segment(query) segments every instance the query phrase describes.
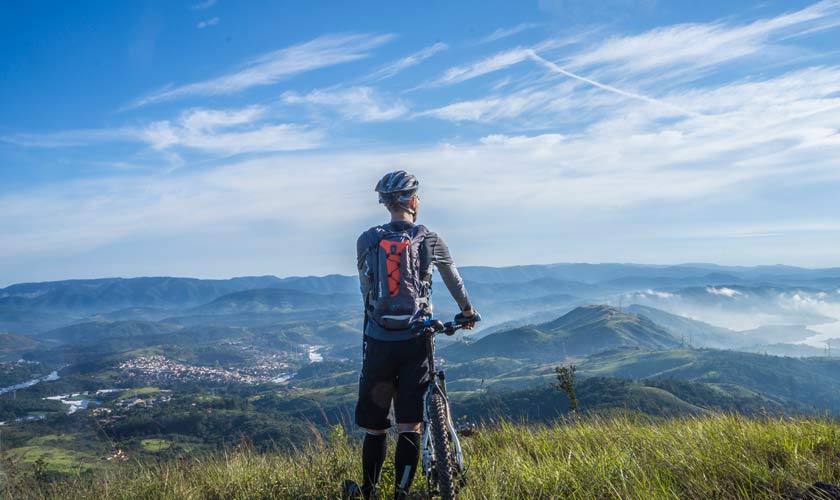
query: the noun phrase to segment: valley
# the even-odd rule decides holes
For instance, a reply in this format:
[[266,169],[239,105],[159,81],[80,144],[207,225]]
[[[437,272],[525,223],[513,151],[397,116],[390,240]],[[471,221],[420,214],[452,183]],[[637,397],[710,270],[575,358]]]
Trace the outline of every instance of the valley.
[[[181,278],[108,279],[12,285],[0,291],[0,379],[0,455],[22,466],[45,456],[49,474],[67,474],[69,462],[87,472],[144,457],[171,458],[227,449],[243,443],[263,451],[296,448],[340,425],[351,432],[361,357],[361,305],[356,278],[347,276],[290,278],[260,277],[208,280]],[[569,413],[569,398],[553,387],[556,366],[577,366],[577,391],[582,413],[630,413],[655,418],[735,412],[747,415],[840,415],[840,341],[824,334],[840,307],[840,271],[790,268],[723,268],[702,265],[662,266],[564,264],[505,268],[463,268],[466,285],[485,320],[470,334],[438,338],[438,362],[445,371],[458,425],[473,426],[506,419],[548,423]],[[443,291],[434,296],[438,317],[445,319],[456,312]]]

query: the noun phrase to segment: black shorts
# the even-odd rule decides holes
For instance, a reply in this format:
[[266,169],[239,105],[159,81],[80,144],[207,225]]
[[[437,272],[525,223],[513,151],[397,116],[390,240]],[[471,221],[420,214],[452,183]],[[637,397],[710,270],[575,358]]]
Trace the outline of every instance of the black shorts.
[[356,425],[367,429],[380,430],[391,428],[392,422],[389,415],[391,405],[393,400],[395,418],[397,423],[414,423],[423,421],[423,398],[430,379],[427,351],[427,339],[423,337],[399,341],[383,341],[364,336],[364,343],[362,371],[359,386],[359,395],[355,413]]

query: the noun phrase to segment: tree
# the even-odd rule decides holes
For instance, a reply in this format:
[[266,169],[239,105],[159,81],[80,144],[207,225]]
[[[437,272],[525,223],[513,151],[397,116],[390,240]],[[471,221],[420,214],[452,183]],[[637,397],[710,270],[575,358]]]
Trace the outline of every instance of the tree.
[[555,367],[555,371],[557,382],[552,385],[557,389],[565,393],[571,400],[570,411],[575,411],[578,406],[578,401],[575,390],[575,380],[576,366],[574,365],[560,366]]

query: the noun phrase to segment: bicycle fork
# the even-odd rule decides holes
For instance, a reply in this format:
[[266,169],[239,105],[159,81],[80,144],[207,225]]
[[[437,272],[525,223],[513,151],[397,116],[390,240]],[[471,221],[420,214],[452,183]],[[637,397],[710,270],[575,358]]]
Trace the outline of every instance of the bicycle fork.
[[[464,468],[463,455],[461,446],[454,425],[452,421],[448,398],[446,397],[445,384],[445,379],[441,371],[430,384],[424,397],[424,428],[422,454],[422,462],[423,472],[429,482],[434,482],[437,480],[433,476],[435,469],[435,460],[429,421],[429,399],[432,393],[436,391],[441,394],[446,405],[446,424],[449,438],[455,457],[456,464],[459,474],[463,474]],[[439,376],[443,387],[436,382]]]

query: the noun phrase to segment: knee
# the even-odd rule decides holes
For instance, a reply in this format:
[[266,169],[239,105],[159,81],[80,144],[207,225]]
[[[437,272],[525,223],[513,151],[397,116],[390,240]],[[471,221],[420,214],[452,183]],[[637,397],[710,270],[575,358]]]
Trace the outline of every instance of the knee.
[[420,432],[423,425],[419,422],[416,423],[398,423],[398,432]]

